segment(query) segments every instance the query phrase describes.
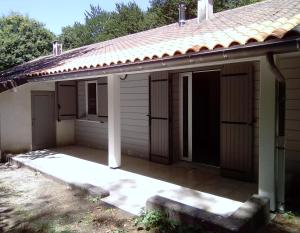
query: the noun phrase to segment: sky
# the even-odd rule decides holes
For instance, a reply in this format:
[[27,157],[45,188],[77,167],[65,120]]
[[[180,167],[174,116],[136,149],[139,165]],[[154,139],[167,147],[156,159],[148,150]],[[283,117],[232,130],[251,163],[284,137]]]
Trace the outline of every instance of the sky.
[[[90,9],[90,4],[96,5],[98,4],[105,10],[112,11],[115,7],[115,3],[122,2],[126,3],[131,0],[0,0],[0,16],[6,15],[13,11],[21,13],[37,20],[45,24],[46,28],[58,35],[60,34],[63,26],[73,25],[74,22],[84,22],[84,11]],[[145,11],[149,5],[149,0],[133,0]]]

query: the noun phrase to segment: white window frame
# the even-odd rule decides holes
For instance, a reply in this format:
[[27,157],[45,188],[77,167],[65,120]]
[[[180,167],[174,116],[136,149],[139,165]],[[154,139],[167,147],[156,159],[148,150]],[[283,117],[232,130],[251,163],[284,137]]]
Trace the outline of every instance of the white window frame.
[[[192,152],[193,154],[192,147],[192,97],[192,72],[188,72],[186,73],[180,73],[179,76],[179,124],[180,144],[180,158],[181,160],[192,161]],[[183,156],[183,77],[188,77],[188,156],[186,157]]]
[[[85,83],[86,99],[85,97],[86,101],[86,116],[98,116],[98,81],[96,80],[92,80],[94,81],[86,81]],[[95,83],[96,85],[96,114],[88,114],[88,84],[92,84],[90,83]]]

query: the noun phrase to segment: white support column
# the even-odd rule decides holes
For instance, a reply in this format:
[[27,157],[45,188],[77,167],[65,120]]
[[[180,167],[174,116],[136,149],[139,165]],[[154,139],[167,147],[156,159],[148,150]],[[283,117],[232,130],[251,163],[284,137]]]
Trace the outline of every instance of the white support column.
[[110,168],[117,168],[121,166],[121,141],[120,118],[120,80],[119,76],[115,75],[110,75],[112,76],[108,76],[108,164]]
[[260,66],[260,89],[259,112],[259,180],[258,185],[259,191],[259,195],[270,198],[270,206],[271,210],[275,210],[275,153],[276,131],[276,87],[275,78],[267,61],[265,57],[261,59]]

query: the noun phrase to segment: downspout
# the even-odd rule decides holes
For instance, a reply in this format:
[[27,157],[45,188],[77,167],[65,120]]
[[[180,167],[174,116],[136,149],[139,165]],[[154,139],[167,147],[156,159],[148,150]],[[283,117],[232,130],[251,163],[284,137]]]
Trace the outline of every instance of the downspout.
[[276,144],[275,153],[275,187],[276,209],[280,212],[284,212],[285,208],[285,111],[286,89],[286,80],[284,76],[280,70],[275,63],[274,54],[269,52],[266,56],[267,60],[276,79],[276,122],[276,139],[275,146]]

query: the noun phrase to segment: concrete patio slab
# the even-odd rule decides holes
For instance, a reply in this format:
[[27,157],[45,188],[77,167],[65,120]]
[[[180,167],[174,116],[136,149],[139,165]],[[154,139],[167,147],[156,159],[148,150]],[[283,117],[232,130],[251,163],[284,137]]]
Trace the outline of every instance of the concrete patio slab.
[[168,182],[120,169],[111,169],[105,165],[89,161],[51,150],[41,150],[18,155],[12,158],[12,160],[39,171],[69,184],[74,184],[91,185],[108,191],[110,195],[102,199],[105,202],[133,214],[138,214],[145,206],[147,199],[155,195],[159,195],[178,202],[208,211],[209,212],[223,216],[229,216],[237,210],[243,204],[241,202],[185,187]]

